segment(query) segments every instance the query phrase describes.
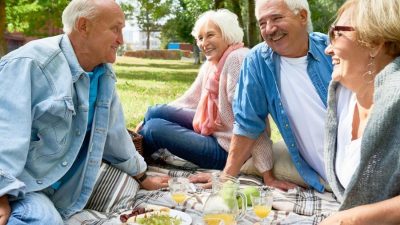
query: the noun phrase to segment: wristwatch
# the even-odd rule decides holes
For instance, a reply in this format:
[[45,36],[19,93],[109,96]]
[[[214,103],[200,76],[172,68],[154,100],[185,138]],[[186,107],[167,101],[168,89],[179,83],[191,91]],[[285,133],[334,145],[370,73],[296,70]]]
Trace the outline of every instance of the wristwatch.
[[138,178],[134,177],[134,178],[138,183],[142,183],[147,177],[147,174],[145,173],[140,177]]

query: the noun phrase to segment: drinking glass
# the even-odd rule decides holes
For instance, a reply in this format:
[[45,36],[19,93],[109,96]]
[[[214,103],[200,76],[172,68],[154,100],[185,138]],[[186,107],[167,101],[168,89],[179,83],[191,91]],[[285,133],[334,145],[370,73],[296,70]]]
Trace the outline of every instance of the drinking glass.
[[203,225],[225,225],[224,220],[220,218],[203,218]]
[[251,195],[251,198],[253,210],[256,216],[261,219],[261,224],[269,224],[269,221],[266,219],[270,212],[272,208],[273,197],[271,192],[267,191],[260,191],[260,196],[256,195]]
[[171,195],[172,199],[177,203],[177,207],[179,207],[187,198],[189,181],[187,178],[179,177],[172,177],[174,178],[170,178],[168,182]]

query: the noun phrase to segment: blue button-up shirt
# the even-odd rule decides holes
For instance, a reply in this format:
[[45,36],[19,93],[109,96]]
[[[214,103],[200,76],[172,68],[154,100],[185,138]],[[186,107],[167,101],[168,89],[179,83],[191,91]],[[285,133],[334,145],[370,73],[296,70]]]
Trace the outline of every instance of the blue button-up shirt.
[[[234,130],[234,134],[240,135],[255,139],[265,130],[266,126],[265,119],[270,114],[274,120],[288,148],[290,154],[295,166],[305,182],[317,190],[322,192],[324,188],[320,181],[317,173],[302,157],[296,144],[295,137],[290,127],[288,116],[282,104],[280,82],[280,56],[276,53],[263,42],[254,47],[244,61],[236,90],[233,108],[235,119]],[[327,90],[331,77],[332,70],[331,57],[326,55],[324,51],[327,45],[327,39],[326,35],[319,33],[311,33],[309,36],[309,49],[307,57],[308,64],[307,71],[311,81],[315,89],[325,106],[327,101]],[[304,110],[307,110],[307,106],[304,106]]]
[[116,78],[110,64],[104,64],[105,72],[98,80],[98,95],[96,101],[92,129],[85,141],[88,121],[90,79],[79,64],[67,34],[59,36],[33,41],[3,57],[0,62],[0,196],[8,194],[9,198],[18,197],[23,197],[25,193],[44,190],[64,176],[74,163],[80,150],[83,149],[82,163],[79,163],[77,171],[75,175],[49,196],[61,214],[65,218],[82,209],[88,200],[93,189],[102,159],[131,175],[136,175],[145,171],[146,165],[143,159],[136,151],[125,126],[123,110],[115,89]]

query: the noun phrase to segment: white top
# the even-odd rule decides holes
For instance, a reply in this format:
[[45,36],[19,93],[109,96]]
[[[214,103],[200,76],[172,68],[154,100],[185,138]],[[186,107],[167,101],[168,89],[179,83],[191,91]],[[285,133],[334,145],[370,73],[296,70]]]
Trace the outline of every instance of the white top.
[[300,153],[307,163],[326,181],[323,146],[324,142],[324,124],[326,113],[326,108],[316,91],[307,72],[307,56],[298,58],[293,58],[281,57],[280,70],[281,68],[281,90],[282,102],[288,116],[291,129],[295,136],[296,143],[299,148]]
[[337,110],[338,122],[337,149],[335,167],[337,176],[339,181],[346,190],[347,187],[355,171],[358,167],[360,160],[361,138],[352,141],[352,124],[355,106],[356,106],[356,99],[354,94],[350,91],[342,86],[339,85],[337,91],[338,106]]

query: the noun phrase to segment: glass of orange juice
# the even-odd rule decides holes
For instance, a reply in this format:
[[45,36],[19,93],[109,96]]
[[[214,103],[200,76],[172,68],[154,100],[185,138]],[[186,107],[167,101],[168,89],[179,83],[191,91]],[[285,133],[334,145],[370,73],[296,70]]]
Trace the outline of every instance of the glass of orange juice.
[[253,211],[257,217],[261,219],[261,224],[269,224],[269,221],[266,219],[272,209],[272,205],[273,199],[272,192],[268,191],[260,191],[260,196],[256,195],[251,195],[251,199]]
[[187,198],[189,181],[187,178],[179,177],[171,177],[168,182],[171,195],[172,199],[177,203],[177,206],[179,206],[184,203],[184,202]]

